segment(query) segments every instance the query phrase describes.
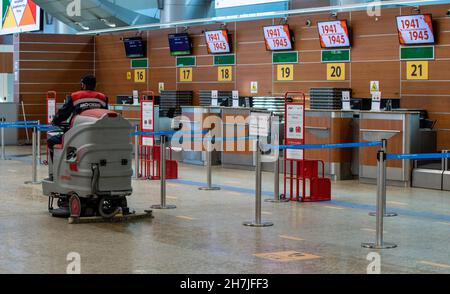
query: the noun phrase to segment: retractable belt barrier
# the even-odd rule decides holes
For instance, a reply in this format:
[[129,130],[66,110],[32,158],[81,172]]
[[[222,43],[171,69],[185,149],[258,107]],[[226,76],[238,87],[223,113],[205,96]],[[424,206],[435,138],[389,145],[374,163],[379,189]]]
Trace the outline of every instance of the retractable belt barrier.
[[450,153],[424,153],[422,154],[386,154],[386,159],[389,160],[404,160],[429,159],[437,159],[450,158]]

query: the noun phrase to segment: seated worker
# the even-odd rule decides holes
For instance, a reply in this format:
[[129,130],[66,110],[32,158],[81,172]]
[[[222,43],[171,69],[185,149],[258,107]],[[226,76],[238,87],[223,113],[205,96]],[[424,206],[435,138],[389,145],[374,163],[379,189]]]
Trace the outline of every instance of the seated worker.
[[[52,122],[52,124],[57,126],[66,121],[70,118],[70,119],[88,109],[108,109],[108,98],[102,93],[95,91],[96,85],[96,77],[93,75],[85,75],[81,81],[81,91],[74,92],[65,102],[61,109],[59,109]],[[62,135],[51,136],[47,141],[51,159],[53,163],[54,146],[62,143]]]

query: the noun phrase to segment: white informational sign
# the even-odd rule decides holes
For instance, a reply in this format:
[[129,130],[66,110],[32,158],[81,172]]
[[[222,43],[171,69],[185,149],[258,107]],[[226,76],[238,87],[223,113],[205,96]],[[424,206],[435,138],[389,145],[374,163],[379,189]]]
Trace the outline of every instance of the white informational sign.
[[218,104],[218,90],[215,90],[211,91],[211,106],[217,106]]
[[215,31],[207,31],[204,33],[205,35],[207,46],[208,51],[210,54],[223,53],[229,53],[231,52],[228,38],[228,34],[227,30],[217,30]]
[[380,111],[381,101],[381,92],[376,92],[372,93],[372,103],[371,110],[374,111]]
[[351,110],[350,97],[350,91],[343,91],[342,94],[342,109],[345,110]]
[[371,81],[370,84],[370,93],[379,92],[380,90],[380,85],[379,81]]
[[258,82],[256,81],[251,81],[250,88],[251,86],[251,94],[257,94],[258,92]]
[[56,114],[56,99],[48,99],[47,102],[47,112],[48,116],[47,119],[47,123],[50,124],[53,120]]
[[291,36],[288,25],[276,25],[274,26],[267,26],[263,27],[263,29],[265,40],[266,49],[271,51],[286,50],[292,50]]
[[139,94],[138,90],[133,90],[132,94],[133,98],[133,103],[134,105],[138,105],[139,103]]
[[145,146],[153,146],[154,144],[154,139],[151,137],[142,137],[142,145]]
[[233,90],[232,93],[232,99],[239,99],[239,91],[235,90]]
[[270,122],[270,114],[268,113],[260,113],[252,112],[250,116],[250,120],[249,131],[250,136],[254,136],[267,137],[269,136]]
[[158,85],[158,89],[159,93],[160,93],[165,90],[165,86],[164,82],[159,82]]
[[227,8],[243,6],[259,4],[271,3],[280,2],[284,2],[288,0],[216,0],[215,5],[215,9]]
[[287,149],[286,152],[286,158],[289,159],[303,159],[303,150],[301,149]]
[[320,39],[321,47],[324,48],[350,47],[350,42],[349,33],[346,20],[339,20],[335,21],[319,22],[318,24],[318,28]]
[[232,106],[235,107],[239,107],[239,99],[233,99],[232,102]]
[[144,101],[141,106],[142,108],[142,129],[145,130],[150,130],[150,131],[154,129],[154,109],[153,102],[151,101]]
[[431,14],[421,14],[417,15],[411,15],[397,16],[397,27],[399,35],[399,40],[401,45],[422,44],[431,44],[435,43],[432,20]]
[[303,123],[304,105],[296,104],[287,104],[286,123],[286,131],[287,129],[286,139],[302,140],[304,137]]

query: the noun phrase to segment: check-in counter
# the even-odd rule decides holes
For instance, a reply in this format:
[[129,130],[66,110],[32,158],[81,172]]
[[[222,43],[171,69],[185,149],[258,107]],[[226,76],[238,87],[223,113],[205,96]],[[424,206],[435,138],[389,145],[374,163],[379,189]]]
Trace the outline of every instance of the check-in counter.
[[[253,169],[255,162],[254,154],[251,147],[252,143],[248,140],[225,140],[221,159],[223,167],[230,168]],[[251,113],[252,108],[247,108],[241,107],[237,108],[225,107],[222,110],[223,132],[223,136],[227,138],[234,137],[249,137],[249,129],[248,118]]]
[[[415,153],[420,152],[420,135],[419,131],[420,123],[420,112],[408,111],[360,111],[360,128],[359,132],[361,141],[378,141],[382,139],[387,139],[387,153]],[[359,157],[359,177],[361,182],[372,183],[376,183],[377,169],[377,152],[381,147],[369,147],[364,149],[364,152],[360,152]],[[409,160],[389,160],[387,163],[387,183],[393,185],[410,186],[411,180],[412,162]]]
[[[221,136],[222,129],[221,118],[221,111],[222,107],[213,107],[191,106],[182,106],[182,119],[180,122],[183,124],[190,124],[189,129],[195,132],[191,137],[197,138],[201,138],[204,136],[200,132],[211,129],[212,127],[215,129],[214,134]],[[191,164],[205,165],[206,154],[204,146],[202,141],[197,140],[193,142],[189,143],[191,151],[182,150],[183,162]],[[212,165],[219,165],[221,158],[221,152],[214,150],[211,155]]]
[[[353,142],[353,121],[354,111],[328,110],[306,110],[305,116],[306,116],[305,126],[306,130],[306,144],[348,143]],[[312,159],[323,160],[325,164],[325,173],[334,180],[339,180],[352,179],[352,148],[344,148],[342,149],[309,149],[305,150],[305,158]]]

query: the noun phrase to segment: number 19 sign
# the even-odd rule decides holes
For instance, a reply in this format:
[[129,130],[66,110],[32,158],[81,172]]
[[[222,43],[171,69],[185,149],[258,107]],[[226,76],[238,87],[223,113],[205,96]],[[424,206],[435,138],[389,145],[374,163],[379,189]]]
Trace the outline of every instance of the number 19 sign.
[[399,35],[400,45],[423,44],[431,44],[435,43],[434,35],[433,31],[432,18],[430,14],[426,14],[422,15],[413,15],[397,16],[397,26]]

